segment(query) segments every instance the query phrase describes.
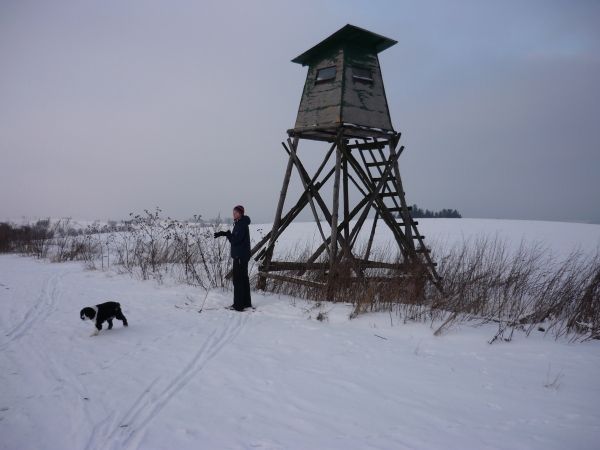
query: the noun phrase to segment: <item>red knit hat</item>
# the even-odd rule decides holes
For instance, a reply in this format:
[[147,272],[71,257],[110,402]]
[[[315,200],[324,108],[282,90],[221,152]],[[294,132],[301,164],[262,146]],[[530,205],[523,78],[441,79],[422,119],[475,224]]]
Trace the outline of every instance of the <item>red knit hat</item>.
[[238,211],[239,213],[240,211],[240,214],[244,215],[245,211],[244,207],[241,205],[236,205],[233,209]]

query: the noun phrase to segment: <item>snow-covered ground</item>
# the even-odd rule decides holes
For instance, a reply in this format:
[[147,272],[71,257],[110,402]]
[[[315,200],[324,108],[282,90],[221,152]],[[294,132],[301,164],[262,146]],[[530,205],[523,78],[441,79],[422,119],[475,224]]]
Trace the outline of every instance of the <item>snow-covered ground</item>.
[[[451,449],[596,449],[600,440],[600,342],[570,343],[536,333],[527,338],[518,333],[510,343],[486,344],[497,328],[464,325],[436,338],[428,324],[400,322],[393,314],[371,314],[349,321],[350,306],[341,304],[318,307],[302,300],[252,293],[256,312],[238,313],[221,308],[231,303],[231,293],[216,290],[206,293],[188,286],[137,281],[128,276],[84,270],[79,263],[54,264],[14,255],[0,255],[0,449],[171,449],[330,448]],[[450,242],[482,234],[504,236],[516,243],[522,238],[546,243],[554,251],[563,255],[574,248],[595,249],[600,239],[600,226],[523,221],[434,220],[419,222],[428,238]],[[91,338],[91,323],[79,320],[79,309],[110,299],[120,301],[131,326],[123,328],[117,320],[113,329]],[[290,233],[299,238],[310,237],[315,227],[299,224]],[[317,313],[326,311],[328,320],[316,321]]]
[[[600,224],[593,224],[524,220],[477,219],[417,219],[419,232],[426,237],[425,243],[435,249],[443,250],[467,240],[472,240],[480,238],[498,239],[514,249],[519,246],[522,241],[528,245],[539,244],[558,258],[564,257],[574,250],[578,250],[586,254],[592,254],[600,249]],[[318,247],[322,241],[315,222],[295,223],[288,228],[279,240],[275,251],[284,254],[294,248],[305,248],[309,242],[312,249]],[[379,248],[396,247],[389,229],[379,221],[373,245]],[[363,226],[357,240],[358,244],[367,242],[373,221],[368,219]],[[271,224],[252,225],[256,241],[259,235],[263,235],[271,230]],[[322,225],[325,232],[329,231],[327,223],[323,221]]]

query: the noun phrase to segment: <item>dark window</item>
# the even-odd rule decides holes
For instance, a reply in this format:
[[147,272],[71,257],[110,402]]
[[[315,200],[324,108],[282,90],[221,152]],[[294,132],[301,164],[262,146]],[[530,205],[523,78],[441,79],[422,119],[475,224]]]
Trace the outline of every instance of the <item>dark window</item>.
[[353,79],[356,80],[364,82],[372,83],[373,82],[373,78],[371,70],[367,68],[353,67],[352,66],[352,71]]
[[317,70],[316,81],[317,82],[321,82],[331,80],[335,78],[336,74],[336,69],[335,65],[330,67],[324,68]]

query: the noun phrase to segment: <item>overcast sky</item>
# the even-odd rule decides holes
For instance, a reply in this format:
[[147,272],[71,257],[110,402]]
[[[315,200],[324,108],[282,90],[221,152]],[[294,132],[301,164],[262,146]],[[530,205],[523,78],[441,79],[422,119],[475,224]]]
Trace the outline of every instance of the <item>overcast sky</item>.
[[[242,203],[254,221],[272,221],[286,162],[280,143],[295,120],[307,68],[289,61],[349,22],[399,41],[379,56],[393,124],[407,147],[399,161],[408,201],[430,209],[456,208],[466,217],[583,221],[600,223],[600,2],[594,1],[294,1],[61,1],[0,0],[0,218],[67,216],[84,219],[124,218],[130,213],[157,206],[173,217],[229,215],[233,205]],[[309,165],[324,155],[326,147],[300,147],[300,154]],[[290,196],[300,191],[298,179]]]

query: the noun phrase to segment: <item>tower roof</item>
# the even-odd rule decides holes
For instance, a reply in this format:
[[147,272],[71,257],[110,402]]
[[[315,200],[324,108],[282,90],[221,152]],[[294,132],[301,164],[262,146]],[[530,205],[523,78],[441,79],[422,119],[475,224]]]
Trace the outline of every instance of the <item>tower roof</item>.
[[348,42],[359,44],[365,46],[371,46],[378,53],[396,44],[398,42],[388,38],[350,24],[349,23],[319,43],[292,60],[292,62],[300,64],[304,66],[308,64],[313,57],[317,55],[327,48],[341,43]]

